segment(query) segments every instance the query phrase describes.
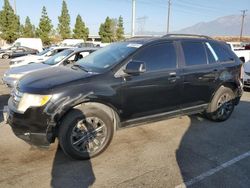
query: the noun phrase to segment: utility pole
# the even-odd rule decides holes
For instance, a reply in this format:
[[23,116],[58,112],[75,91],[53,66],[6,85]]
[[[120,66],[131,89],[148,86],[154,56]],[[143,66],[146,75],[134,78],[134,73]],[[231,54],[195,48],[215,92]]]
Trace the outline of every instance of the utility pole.
[[131,36],[134,37],[135,35],[135,19],[136,9],[135,11],[136,7],[136,0],[132,0],[132,16],[131,31]]
[[16,7],[16,0],[14,0],[14,13],[17,14]]
[[243,29],[244,25],[244,21],[246,14],[247,10],[241,10],[242,14],[242,21],[241,26],[240,39],[240,43],[242,41]]
[[140,17],[136,19],[137,30],[139,34],[139,35],[143,35],[144,33],[146,22],[146,20],[149,18],[146,16],[142,16],[144,17]]
[[171,4],[171,0],[168,0],[168,10],[167,23],[167,33],[169,33],[169,28],[170,16]]

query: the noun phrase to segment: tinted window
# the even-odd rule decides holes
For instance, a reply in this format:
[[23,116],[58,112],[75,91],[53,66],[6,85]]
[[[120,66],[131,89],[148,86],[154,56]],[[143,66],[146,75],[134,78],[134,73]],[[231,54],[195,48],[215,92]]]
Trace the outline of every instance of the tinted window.
[[147,71],[152,71],[166,69],[172,68],[176,68],[176,54],[174,46],[172,43],[166,43],[162,44],[159,44],[148,47],[147,47],[136,55],[133,59],[133,60],[137,61],[141,61],[145,62]]
[[182,42],[182,47],[184,52],[185,60],[187,66],[196,65],[207,64],[207,60],[205,50],[203,43],[199,42],[191,42],[187,41],[189,42]]
[[217,43],[211,42],[210,43],[210,44],[214,50],[218,57],[220,62],[228,61],[232,61],[234,58],[222,45]]

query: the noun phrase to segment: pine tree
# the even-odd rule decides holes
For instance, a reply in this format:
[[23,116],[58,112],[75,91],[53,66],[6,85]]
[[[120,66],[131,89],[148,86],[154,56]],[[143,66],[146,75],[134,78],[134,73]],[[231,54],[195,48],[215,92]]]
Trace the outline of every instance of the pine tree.
[[65,0],[63,0],[61,14],[62,15],[58,17],[59,22],[58,27],[59,33],[63,39],[70,38],[71,36],[70,21],[70,17]]
[[42,14],[40,20],[39,27],[37,29],[37,33],[38,37],[40,37],[44,44],[48,45],[49,43],[50,45],[50,37],[49,37],[51,32],[53,28],[53,24],[52,26],[51,22],[50,18],[49,18],[45,7],[43,7],[42,10]]
[[12,42],[18,38],[20,26],[19,17],[16,15],[15,15],[14,11],[9,2],[9,0],[4,0],[4,3],[2,11],[0,11],[0,33],[1,38],[11,43]]
[[99,30],[99,36],[101,37],[101,41],[105,43],[109,43],[115,41],[114,28],[113,29],[114,23],[114,21],[108,17],[107,17],[104,23],[101,24]]
[[22,33],[21,31],[23,37],[30,38],[36,37],[35,36],[35,29],[34,25],[32,25],[29,17],[26,17],[25,24],[22,29]]
[[77,39],[84,39],[86,41],[88,37],[89,33],[89,29],[85,26],[85,24],[80,15],[78,15],[76,19],[75,27],[73,31],[74,32],[73,37]]
[[120,16],[118,20],[118,22],[116,32],[116,39],[119,41],[123,40],[125,38],[124,35],[124,29],[123,22],[123,18]]

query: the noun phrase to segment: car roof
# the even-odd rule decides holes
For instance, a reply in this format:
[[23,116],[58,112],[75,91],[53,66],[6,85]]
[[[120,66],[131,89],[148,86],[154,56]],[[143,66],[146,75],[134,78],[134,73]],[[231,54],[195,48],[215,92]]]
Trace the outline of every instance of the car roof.
[[211,40],[215,41],[215,40],[207,36],[203,35],[199,35],[183,34],[169,34],[159,37],[158,35],[157,37],[153,36],[141,36],[133,37],[129,39],[125,40],[125,41],[129,42],[133,42],[137,43],[146,44],[153,42],[170,41],[183,40],[190,41],[211,41]]

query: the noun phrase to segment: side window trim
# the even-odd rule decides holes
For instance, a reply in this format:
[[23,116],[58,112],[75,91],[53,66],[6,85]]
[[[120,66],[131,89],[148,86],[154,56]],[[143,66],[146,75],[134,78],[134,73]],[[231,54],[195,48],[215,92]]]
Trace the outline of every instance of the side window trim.
[[216,53],[212,47],[207,41],[206,43],[205,43],[208,48],[208,49],[212,54],[216,61],[217,62],[219,62],[219,59]]

